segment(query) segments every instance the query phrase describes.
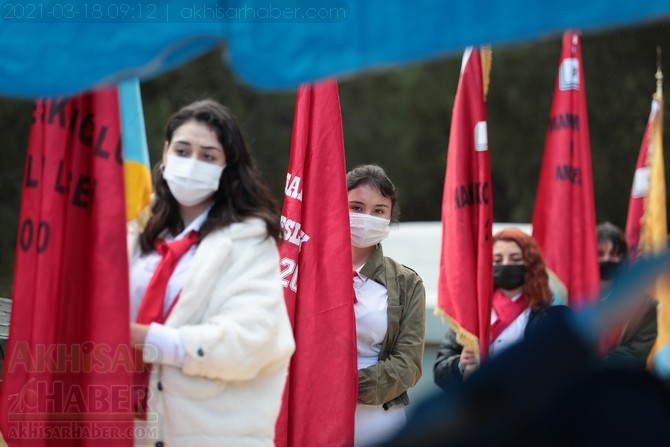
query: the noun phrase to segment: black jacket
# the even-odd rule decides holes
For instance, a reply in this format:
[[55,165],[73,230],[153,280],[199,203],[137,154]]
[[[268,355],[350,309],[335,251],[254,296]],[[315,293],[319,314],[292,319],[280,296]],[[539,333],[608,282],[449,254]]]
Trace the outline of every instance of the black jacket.
[[[441,388],[446,390],[449,386],[463,381],[463,375],[458,366],[463,347],[456,340],[456,334],[450,327],[439,347],[436,360],[434,366],[434,382]],[[559,305],[555,306],[551,306],[535,311],[531,311],[528,322],[524,331],[524,338],[526,338],[544,324],[554,315],[560,313],[568,313],[572,311],[566,306]]]

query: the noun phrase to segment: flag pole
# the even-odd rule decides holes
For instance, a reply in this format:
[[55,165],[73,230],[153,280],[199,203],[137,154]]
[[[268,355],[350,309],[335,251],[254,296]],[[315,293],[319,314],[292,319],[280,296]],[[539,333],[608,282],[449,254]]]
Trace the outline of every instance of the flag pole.
[[660,100],[663,98],[662,86],[663,82],[663,75],[661,67],[661,47],[657,45],[656,51],[657,49],[657,69],[655,74],[656,82],[656,91],[654,97],[655,99]]

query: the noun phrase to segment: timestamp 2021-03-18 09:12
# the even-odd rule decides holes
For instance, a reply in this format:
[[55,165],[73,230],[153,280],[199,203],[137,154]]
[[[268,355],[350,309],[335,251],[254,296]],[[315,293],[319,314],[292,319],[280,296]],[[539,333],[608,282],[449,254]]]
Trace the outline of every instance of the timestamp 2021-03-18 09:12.
[[77,0],[52,2],[48,1],[43,2],[35,1],[10,1],[0,2],[0,22],[19,23],[97,22],[102,23],[127,22],[164,23],[168,21],[169,13],[169,7],[168,2],[162,1],[157,2],[113,1],[106,1],[90,2]]

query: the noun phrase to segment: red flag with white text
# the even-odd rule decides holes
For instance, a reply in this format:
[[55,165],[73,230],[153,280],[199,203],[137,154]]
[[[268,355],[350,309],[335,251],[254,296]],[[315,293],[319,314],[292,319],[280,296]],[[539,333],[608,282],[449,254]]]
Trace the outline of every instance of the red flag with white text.
[[542,250],[548,268],[554,272],[567,289],[569,305],[575,308],[580,308],[597,300],[599,291],[599,276],[597,246],[595,229],[596,225],[588,121],[580,37],[578,32],[566,32],[563,37],[561,54],[544,150],[543,160],[532,220],[533,236]]
[[464,52],[460,78],[453,109],[442,208],[442,242],[438,286],[438,309],[447,315],[451,326],[456,332],[459,343],[478,352],[481,359],[485,358],[488,350],[491,312],[492,280],[492,225],[493,217],[490,160],[488,149],[487,122],[485,99],[485,85],[488,81],[490,49],[469,48]]
[[291,361],[281,414],[277,423],[275,445],[280,446],[349,446],[353,445],[354,421],[358,384],[355,321],[353,305],[352,262],[343,136],[338,87],[335,79],[299,87],[297,95],[290,158],[281,220],[285,241],[280,245],[281,272],[288,311],[293,327],[296,349]]
[[102,440],[113,440],[116,446],[132,445],[133,419],[130,404],[132,369],[129,327],[129,296],[123,161],[117,88],[108,88],[70,98],[36,100],[24,174],[12,298],[11,326],[4,367],[0,404],[2,434],[10,446],[80,446],[99,445]]

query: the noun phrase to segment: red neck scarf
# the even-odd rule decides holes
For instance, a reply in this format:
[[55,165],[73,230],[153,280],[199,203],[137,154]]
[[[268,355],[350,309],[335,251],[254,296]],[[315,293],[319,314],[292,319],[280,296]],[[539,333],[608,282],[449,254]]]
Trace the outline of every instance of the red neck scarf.
[[[164,314],[163,307],[168,282],[180,259],[198,240],[197,232],[192,231],[183,238],[171,242],[157,241],[156,246],[157,251],[162,257],[146,289],[137,317],[137,322],[141,324],[149,324],[155,322],[163,325],[179,298],[180,292]],[[151,373],[151,365],[144,363],[142,350],[135,349],[135,366],[133,404],[136,416],[141,419],[145,419],[148,406],[150,371]]]
[[493,294],[492,301],[492,306],[496,313],[497,317],[496,321],[491,326],[491,330],[490,341],[492,342],[497,339],[500,334],[529,306],[522,295],[514,301],[505,295],[503,293],[500,289],[496,289]]

